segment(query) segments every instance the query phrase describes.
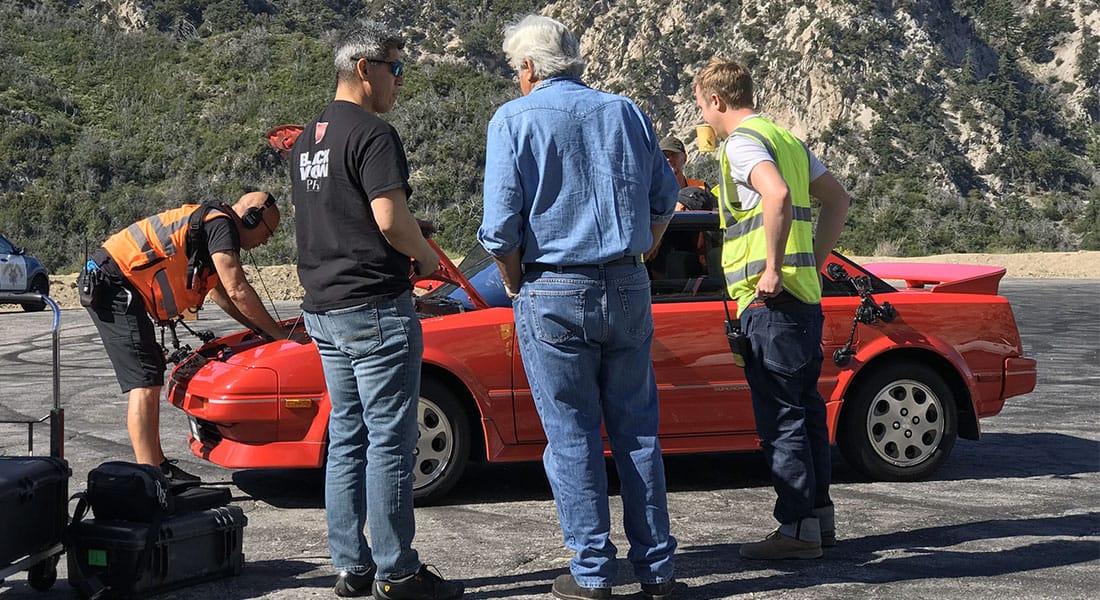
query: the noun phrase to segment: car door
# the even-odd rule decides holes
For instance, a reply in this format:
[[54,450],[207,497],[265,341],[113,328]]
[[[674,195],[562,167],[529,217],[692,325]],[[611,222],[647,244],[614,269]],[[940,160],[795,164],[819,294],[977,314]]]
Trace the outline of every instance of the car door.
[[[750,396],[743,369],[735,367],[724,332],[725,311],[721,293],[723,282],[718,261],[720,234],[716,238],[718,221],[715,213],[677,213],[668,231],[692,243],[673,249],[673,255],[660,258],[649,265],[653,298],[654,336],[651,353],[660,400],[660,431],[663,439],[755,432]],[[521,361],[517,359],[513,365],[513,375],[517,436],[520,441],[538,441],[545,438],[533,406],[528,382]],[[736,305],[730,301],[729,310],[735,313]]]
[[25,292],[27,288],[27,273],[26,262],[23,256],[15,253],[14,246],[4,237],[0,235],[0,291],[11,292]]
[[[652,353],[661,407],[661,433],[663,437],[689,436],[705,434],[752,433],[754,429],[751,398],[743,369],[735,365],[725,334],[725,313],[721,299],[714,293],[710,299],[659,301],[653,305],[655,333]],[[729,308],[733,313],[737,306],[730,301]]]

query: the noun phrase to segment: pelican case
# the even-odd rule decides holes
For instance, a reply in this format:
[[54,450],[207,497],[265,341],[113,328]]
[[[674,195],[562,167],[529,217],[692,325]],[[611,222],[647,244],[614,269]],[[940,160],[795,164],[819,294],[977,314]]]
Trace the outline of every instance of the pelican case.
[[137,598],[241,573],[244,562],[242,547],[243,528],[248,521],[240,507],[230,505],[200,511],[180,513],[147,523],[132,521],[96,519],[82,520],[73,524],[67,550],[69,583],[85,598]]
[[33,555],[61,543],[64,530],[68,520],[68,482],[72,472],[63,458],[39,457],[0,457],[0,532],[0,565],[8,564],[29,555]]

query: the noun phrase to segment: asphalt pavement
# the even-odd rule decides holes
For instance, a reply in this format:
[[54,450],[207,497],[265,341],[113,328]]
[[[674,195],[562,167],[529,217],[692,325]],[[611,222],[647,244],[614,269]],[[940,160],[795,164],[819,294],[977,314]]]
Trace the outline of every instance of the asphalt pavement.
[[[1093,598],[1100,581],[1100,280],[1005,280],[1000,289],[1012,301],[1027,355],[1038,360],[1039,384],[1033,393],[1009,400],[1002,414],[983,421],[981,441],[959,440],[948,462],[928,481],[905,483],[865,482],[837,456],[833,493],[837,508],[839,544],[820,560],[767,563],[740,560],[738,544],[758,539],[775,526],[770,514],[774,498],[761,457],[756,453],[666,457],[673,533],[680,543],[677,557],[678,599],[757,598]],[[443,505],[417,508],[417,547],[424,562],[434,565],[445,577],[465,579],[469,599],[548,598],[551,581],[566,570],[570,554],[563,546],[549,487],[539,463],[473,465]],[[267,599],[332,598],[333,573],[328,564],[321,475],[318,471],[221,469],[191,456],[185,449],[186,421],[181,412],[165,403],[161,416],[165,451],[207,481],[227,483],[250,520],[244,534],[245,570],[241,575],[157,596],[166,599]],[[61,401],[66,410],[65,452],[74,472],[70,491],[83,489],[87,471],[105,460],[131,459],[125,426],[126,405],[89,317],[81,310],[64,310],[61,317]],[[41,416],[52,402],[50,314],[0,307],[0,419]],[[60,581],[47,593],[31,591],[22,572],[0,584],[0,598],[73,598],[62,561]],[[24,429],[0,425],[0,454],[25,455],[27,437]],[[621,561],[615,596],[642,598],[628,564]],[[215,310],[207,310],[196,325],[224,334],[236,328]],[[613,539],[626,554],[617,496],[612,497]],[[35,432],[36,453],[48,452],[48,429]],[[297,312],[291,303],[279,304],[284,318]]]

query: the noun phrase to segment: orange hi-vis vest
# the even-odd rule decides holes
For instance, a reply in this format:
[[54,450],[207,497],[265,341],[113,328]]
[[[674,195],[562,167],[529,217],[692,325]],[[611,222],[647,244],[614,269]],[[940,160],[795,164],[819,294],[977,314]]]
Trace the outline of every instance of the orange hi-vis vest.
[[[209,264],[209,257],[199,257],[208,264],[202,268],[190,269],[190,258],[196,248],[188,248],[189,223],[194,212],[211,204],[189,204],[178,208],[162,212],[137,222],[107,239],[103,246],[118,266],[128,282],[143,298],[147,312],[157,321],[167,321],[181,314],[185,310],[201,305],[206,294],[218,284],[218,275]],[[229,218],[225,208],[212,207],[202,217],[203,223],[216,218]]]

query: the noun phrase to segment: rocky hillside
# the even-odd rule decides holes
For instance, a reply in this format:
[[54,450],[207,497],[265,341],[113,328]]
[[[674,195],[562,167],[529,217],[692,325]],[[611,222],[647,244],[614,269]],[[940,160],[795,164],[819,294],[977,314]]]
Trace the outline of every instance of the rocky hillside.
[[[1100,8],[1098,0],[527,0],[325,0],[19,0],[0,5],[0,51],[10,58],[0,68],[0,230],[56,267],[78,264],[82,249],[145,213],[198,197],[230,197],[254,186],[287,193],[285,167],[259,138],[275,122],[307,122],[331,96],[330,38],[333,32],[364,15],[402,25],[409,41],[410,68],[399,105],[389,116],[406,142],[414,172],[415,209],[448,225],[439,241],[458,254],[471,242],[479,217],[484,125],[498,105],[518,93],[499,50],[502,25],[528,11],[558,17],[580,34],[589,84],[632,97],[650,114],[660,133],[675,133],[690,141],[698,118],[690,87],[691,77],[715,53],[747,62],[757,80],[759,109],[802,136],[858,199],[840,244],[856,254],[918,255],[954,252],[1096,249],[1100,247]],[[261,262],[285,262],[294,257],[292,241],[285,227],[274,244],[258,253]],[[689,174],[713,181],[717,162],[690,146]]]

